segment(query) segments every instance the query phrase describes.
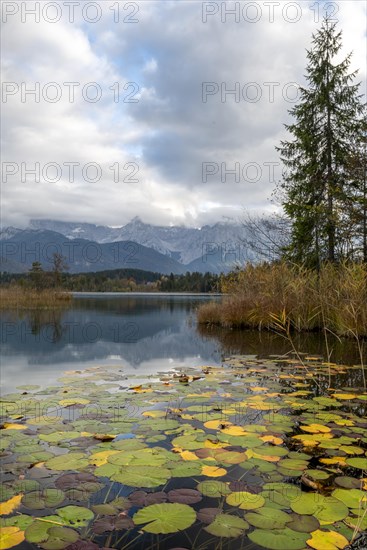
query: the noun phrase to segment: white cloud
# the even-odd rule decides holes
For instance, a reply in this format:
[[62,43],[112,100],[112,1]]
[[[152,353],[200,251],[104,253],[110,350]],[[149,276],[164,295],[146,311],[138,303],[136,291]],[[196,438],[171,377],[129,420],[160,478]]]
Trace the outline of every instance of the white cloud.
[[[300,2],[303,17],[296,23],[288,22],[275,10],[275,22],[269,23],[267,7],[262,9],[263,16],[257,23],[235,22],[233,17],[222,23],[220,13],[202,23],[201,2],[139,2],[138,23],[122,22],[129,13],[121,11],[119,24],[113,22],[112,2],[102,2],[103,16],[97,24],[89,24],[78,13],[73,24],[64,17],[55,25],[44,21],[22,23],[19,16],[9,17],[9,22],[3,25],[3,82],[14,82],[20,89],[3,104],[3,161],[44,165],[56,161],[63,169],[60,181],[21,182],[20,172],[2,185],[3,224],[24,225],[31,218],[50,218],[120,225],[137,215],[151,223],[182,223],[201,225],[229,215],[237,218],[242,207],[259,210],[273,208],[268,199],[280,174],[280,166],[276,166],[273,179],[266,163],[279,161],[274,147],[284,135],[283,123],[288,121],[287,110],[293,106],[284,94],[296,92],[290,83],[302,83],[306,62],[306,48],[310,46],[312,33],[318,28],[307,2]],[[353,50],[352,67],[361,69],[357,79],[366,82],[365,45],[366,3],[356,0],[347,0],[338,4],[339,27],[343,30],[343,56]],[[81,167],[90,162],[99,163],[102,171],[100,181],[93,183],[82,178]],[[95,103],[82,99],[83,86],[96,82],[102,94],[101,100]],[[28,94],[26,102],[21,101],[21,82],[33,87],[38,81],[41,93],[39,104]],[[63,98],[55,104],[44,100],[42,94],[55,92],[48,82],[58,82]],[[221,181],[222,162],[229,171],[240,163],[241,181],[229,176],[225,182]],[[202,182],[202,166],[205,161],[218,167],[217,173]],[[218,91],[202,102],[202,82],[211,82]],[[64,162],[79,162],[74,182],[69,181]],[[221,83],[224,93],[240,85],[239,102],[229,93],[221,98]],[[64,82],[76,82],[74,103],[69,102],[69,88]],[[120,183],[116,183],[111,165],[120,164]],[[128,181],[135,164],[139,165],[136,182]],[[251,166],[260,168],[259,179],[254,181]],[[96,89],[93,85],[83,91],[91,98]],[[251,101],[257,89],[262,95],[257,102]],[[251,181],[245,181],[243,173],[250,174]]]

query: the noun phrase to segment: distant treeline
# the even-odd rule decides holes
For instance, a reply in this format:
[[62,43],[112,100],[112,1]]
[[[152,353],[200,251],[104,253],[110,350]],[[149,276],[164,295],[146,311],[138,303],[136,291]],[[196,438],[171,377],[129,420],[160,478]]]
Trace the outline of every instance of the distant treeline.
[[19,286],[23,288],[32,288],[38,290],[57,288],[61,290],[79,292],[126,292],[130,291],[171,292],[217,292],[220,288],[220,277],[210,273],[189,273],[178,275],[164,275],[154,272],[135,269],[119,269],[77,274],[64,273],[60,270],[44,271],[38,264],[25,274],[0,273],[0,286]]

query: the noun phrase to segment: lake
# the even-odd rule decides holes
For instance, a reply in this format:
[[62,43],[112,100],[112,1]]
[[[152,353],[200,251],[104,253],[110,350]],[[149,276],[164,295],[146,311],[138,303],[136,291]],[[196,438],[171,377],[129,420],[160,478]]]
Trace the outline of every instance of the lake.
[[[129,549],[134,550],[251,550],[271,549],[302,550],[309,547],[321,548],[317,537],[338,537],[341,549],[367,528],[364,473],[367,469],[367,396],[363,389],[357,346],[353,342],[329,338],[327,347],[321,334],[298,334],[291,343],[276,333],[219,329],[196,326],[196,310],[206,300],[222,300],[218,295],[128,294],[77,294],[69,310],[4,312],[1,323],[3,396],[0,453],[3,471],[3,484],[0,499],[6,510],[0,522],[7,540],[3,548],[65,550]],[[365,547],[366,540],[360,537],[357,548]],[[331,361],[322,360],[328,349]]]
[[[201,303],[210,300],[220,300],[221,296],[186,294],[128,294],[76,293],[71,308],[66,310],[17,312],[11,311],[3,312],[1,323],[2,363],[2,379],[3,391],[11,391],[20,383],[48,384],[55,381],[66,370],[81,369],[97,365],[121,366],[126,373],[142,376],[177,367],[190,367],[209,364],[220,365],[224,356],[238,354],[267,356],[288,353],[291,349],[290,343],[280,336],[272,333],[253,331],[228,330],[216,328],[197,327],[196,312]],[[330,338],[329,344],[333,361],[350,364],[359,363],[358,353],[354,343]],[[327,356],[324,336],[317,334],[295,335],[294,344],[300,352]]]

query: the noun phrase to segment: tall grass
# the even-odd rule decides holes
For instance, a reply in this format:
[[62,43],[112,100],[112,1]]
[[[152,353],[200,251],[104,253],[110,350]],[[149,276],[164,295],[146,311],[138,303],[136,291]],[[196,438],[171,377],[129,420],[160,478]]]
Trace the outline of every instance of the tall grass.
[[38,291],[34,289],[24,288],[15,285],[13,286],[0,288],[0,309],[28,309],[51,309],[68,307],[71,303],[72,299],[72,295],[62,291],[54,289],[47,289]]
[[198,310],[198,320],[200,324],[262,329],[274,329],[274,319],[281,319],[288,324],[291,331],[321,331],[354,338],[362,345],[361,338],[367,336],[367,266],[362,264],[323,265],[319,273],[304,267],[281,263],[277,264],[249,265],[243,269],[222,278],[222,292],[227,294],[220,303],[206,303]]

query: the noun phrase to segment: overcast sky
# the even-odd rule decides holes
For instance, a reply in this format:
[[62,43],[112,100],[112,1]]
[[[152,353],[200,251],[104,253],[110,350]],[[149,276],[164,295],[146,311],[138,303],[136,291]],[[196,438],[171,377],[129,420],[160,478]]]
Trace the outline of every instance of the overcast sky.
[[[116,2],[107,0],[96,2],[40,2],[39,22],[27,10],[34,8],[35,2],[2,2],[3,119],[2,140],[3,151],[2,206],[3,225],[26,226],[30,218],[46,218],[120,226],[137,216],[152,224],[199,226],[228,218],[239,219],[243,210],[268,211],[275,208],[269,199],[282,170],[274,147],[286,136],[283,126],[297,96],[297,84],[304,84],[306,51],[325,11],[325,2],[277,1],[272,8],[268,2],[201,2],[196,0]],[[358,69],[363,93],[366,87],[366,1],[343,0],[338,2],[327,2],[343,34],[343,56],[353,50],[352,69]],[[239,9],[236,14],[225,13],[232,8]],[[33,88],[40,97],[28,93]],[[27,175],[26,169],[37,169]]]

